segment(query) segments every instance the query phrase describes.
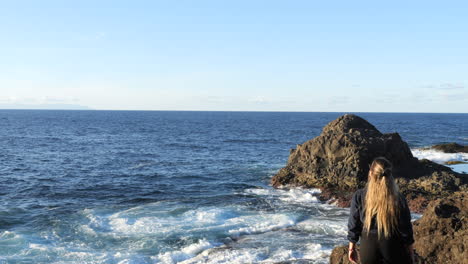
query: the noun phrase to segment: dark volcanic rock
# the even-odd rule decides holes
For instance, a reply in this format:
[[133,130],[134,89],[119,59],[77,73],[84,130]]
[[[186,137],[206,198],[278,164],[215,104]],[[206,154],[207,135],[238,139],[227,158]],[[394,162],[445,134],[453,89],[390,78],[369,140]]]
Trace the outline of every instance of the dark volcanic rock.
[[454,153],[463,152],[468,153],[468,146],[464,146],[456,143],[449,143],[445,144],[440,144],[432,146],[431,149],[433,149],[446,153]]
[[406,142],[402,140],[398,133],[383,134],[367,121],[355,115],[346,114],[326,125],[320,135],[292,149],[286,166],[279,171],[272,179],[272,185],[276,187],[283,185],[288,185],[321,188],[325,193],[322,198],[333,196],[338,200],[338,204],[346,206],[352,193],[365,185],[370,164],[375,157],[383,156],[389,159],[394,165],[394,174],[402,192],[411,200],[424,198],[430,200],[440,197],[446,196],[455,191],[467,189],[467,181],[468,175],[455,173],[449,168],[427,160],[420,161],[412,156],[411,151]]
[[335,204],[340,207],[350,207],[351,200],[353,193],[354,192],[347,192],[343,193],[342,191],[336,191],[330,188],[322,188],[322,190],[318,198],[322,201],[331,203]]
[[297,145],[296,149],[292,149],[286,166],[272,180],[273,185],[277,186],[285,184],[302,185],[313,187],[325,187],[343,190],[355,190],[366,181],[370,162],[377,156],[388,156],[397,166],[406,167],[417,161],[412,155],[410,149],[397,133],[389,134],[383,134],[365,120],[355,115],[344,115],[325,126],[320,136],[308,141],[301,145]]
[[414,230],[415,242],[414,247],[419,256],[424,260],[424,263],[467,263],[468,257],[468,196],[466,192],[458,192],[446,198],[436,200],[430,203],[421,219],[417,220],[414,224]]

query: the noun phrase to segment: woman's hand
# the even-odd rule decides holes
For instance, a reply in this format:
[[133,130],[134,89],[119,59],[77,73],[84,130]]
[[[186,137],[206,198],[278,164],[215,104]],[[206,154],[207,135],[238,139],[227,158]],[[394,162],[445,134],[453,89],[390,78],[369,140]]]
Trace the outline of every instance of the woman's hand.
[[349,261],[353,263],[357,263],[358,261],[358,254],[355,243],[351,243],[350,241],[348,251],[348,257]]

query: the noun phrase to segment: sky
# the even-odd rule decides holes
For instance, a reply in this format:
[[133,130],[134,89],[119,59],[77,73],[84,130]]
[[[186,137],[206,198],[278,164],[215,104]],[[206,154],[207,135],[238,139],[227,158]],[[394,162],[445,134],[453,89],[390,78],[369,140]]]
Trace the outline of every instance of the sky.
[[64,1],[28,1],[1,1],[0,16],[0,108],[130,110],[302,111],[321,112],[433,112],[468,113],[468,1],[283,1],[265,0],[207,1],[202,0],[130,1]]

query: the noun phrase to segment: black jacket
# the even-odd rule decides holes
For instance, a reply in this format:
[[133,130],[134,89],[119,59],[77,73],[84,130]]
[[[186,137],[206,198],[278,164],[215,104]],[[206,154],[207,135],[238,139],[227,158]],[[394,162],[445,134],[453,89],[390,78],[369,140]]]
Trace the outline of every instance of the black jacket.
[[[348,235],[347,237],[350,242],[357,243],[362,232],[363,228],[364,218],[365,214],[363,208],[366,193],[366,189],[360,189],[354,193],[351,203],[350,214],[348,221]],[[411,221],[411,215],[405,198],[401,195],[400,203],[398,231],[396,235],[399,236],[402,241],[405,245],[409,245],[414,243],[413,232]],[[377,233],[377,229],[373,220],[369,232],[373,232]]]

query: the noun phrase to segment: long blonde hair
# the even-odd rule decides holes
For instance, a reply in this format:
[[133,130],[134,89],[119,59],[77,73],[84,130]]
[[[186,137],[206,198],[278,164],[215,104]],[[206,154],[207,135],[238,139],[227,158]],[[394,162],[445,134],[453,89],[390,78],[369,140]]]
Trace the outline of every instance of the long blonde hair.
[[367,189],[364,206],[365,210],[364,229],[370,231],[372,220],[374,217],[378,232],[379,239],[382,235],[387,239],[398,227],[399,205],[399,191],[392,174],[392,164],[385,158],[379,157],[373,160],[368,176]]

